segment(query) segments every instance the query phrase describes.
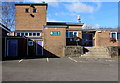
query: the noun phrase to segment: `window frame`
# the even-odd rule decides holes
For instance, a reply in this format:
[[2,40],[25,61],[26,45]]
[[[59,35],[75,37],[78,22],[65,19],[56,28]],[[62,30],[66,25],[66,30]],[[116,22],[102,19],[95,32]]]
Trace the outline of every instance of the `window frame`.
[[34,35],[34,33],[35,33],[35,36],[37,36],[37,33],[35,32],[34,31],[32,34],[33,37]]
[[116,37],[115,38],[117,41],[120,41],[120,39],[118,39],[118,33],[120,34],[120,32],[114,32],[110,32],[110,38],[113,38],[112,35],[114,33],[115,33]]
[[[21,31],[21,36],[23,36],[25,36],[25,33],[23,32],[22,32]],[[23,33],[24,34],[22,35],[22,34]]]
[[[30,37],[40,37],[41,35],[41,33],[40,32],[17,32],[16,34],[18,37],[17,33],[18,34],[19,33],[20,35],[19,36],[22,36],[21,33],[25,33],[24,34],[23,36]],[[36,35],[33,35],[33,33],[37,34]],[[28,35],[27,36],[25,35],[27,33]],[[29,34],[32,33],[31,36]],[[39,33],[39,36],[37,35]]]
[[[37,8],[35,8],[33,8],[33,13],[34,13],[37,13]],[[35,9],[35,12],[34,11],[34,9]]]
[[29,37],[29,33],[28,33],[29,32],[24,32],[24,36],[26,36],[26,34],[27,33],[27,37],[28,35]]
[[21,36],[21,33],[20,32],[17,33],[16,34],[18,37],[18,33],[19,33],[19,36]]
[[[33,33],[31,32],[30,32],[29,31],[29,37],[33,37],[32,36],[33,36]],[[31,35],[31,36],[30,36],[30,33],[31,33]]]
[[[78,32],[79,31],[70,31],[66,31],[66,38],[70,38],[74,38],[75,37],[70,37],[70,32],[72,32],[74,34],[76,32],[77,34],[76,34],[78,38]],[[67,33],[68,33],[68,37],[67,37]],[[73,36],[74,36],[75,35],[73,35]]]
[[[38,32],[36,32],[36,36],[38,37],[39,37],[42,35],[40,34],[42,33]],[[39,33],[39,35],[39,36],[38,35],[38,33]]]
[[120,41],[120,39],[118,39],[118,34],[120,34],[120,32],[117,32],[117,40]]

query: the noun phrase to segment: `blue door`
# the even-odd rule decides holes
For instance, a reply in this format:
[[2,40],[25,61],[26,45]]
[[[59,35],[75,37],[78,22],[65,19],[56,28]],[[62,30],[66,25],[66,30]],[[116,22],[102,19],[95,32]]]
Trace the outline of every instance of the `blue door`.
[[18,54],[17,55],[18,51],[18,40],[7,40],[7,56],[17,56]]
[[36,41],[36,54],[39,55],[43,55],[43,41]]
[[85,46],[93,46],[93,34],[91,33],[83,33],[82,36],[82,45]]

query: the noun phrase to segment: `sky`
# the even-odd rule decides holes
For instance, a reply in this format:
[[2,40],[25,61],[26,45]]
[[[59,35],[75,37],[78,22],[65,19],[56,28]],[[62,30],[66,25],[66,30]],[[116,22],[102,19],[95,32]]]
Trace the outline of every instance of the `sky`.
[[77,21],[77,16],[80,15],[81,21],[81,23],[84,23],[86,25],[92,25],[93,27],[108,28],[116,28],[118,25],[118,3],[116,2],[57,2],[59,3],[53,2],[55,3],[50,2],[48,5],[47,15],[47,19],[48,21],[65,22],[71,22],[76,23]]
[[[46,1],[44,2],[48,3],[47,14],[47,21],[52,22],[65,22],[76,23],[78,22],[77,18],[79,14],[80,15],[81,21],[81,23],[85,23],[84,24],[83,28],[84,27],[88,25],[93,27],[94,28],[117,28],[118,26],[118,1],[116,0],[117,1],[110,0],[112,1],[105,0],[109,2],[104,2],[97,0],[96,1],[95,3],[94,0],[85,0],[82,2],[79,0],[63,0],[63,1],[61,0],[57,1],[59,0],[45,0]],[[24,0],[24,3],[40,3],[44,0]]]

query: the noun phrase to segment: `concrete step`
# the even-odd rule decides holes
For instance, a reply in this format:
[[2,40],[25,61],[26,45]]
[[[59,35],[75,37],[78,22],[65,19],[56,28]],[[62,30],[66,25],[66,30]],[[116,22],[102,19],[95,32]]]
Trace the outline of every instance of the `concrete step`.
[[81,55],[81,57],[85,57],[92,58],[96,57],[97,58],[112,58],[110,56],[106,55]]
[[84,57],[95,57],[100,58],[98,57],[103,58],[109,58],[110,57],[108,53],[106,48],[104,47],[86,47],[84,48],[88,51],[84,52],[86,53],[81,56]]
[[109,56],[80,56],[83,58],[112,58]]
[[94,51],[97,52],[107,52],[107,50],[101,49],[91,49],[87,51],[94,52]]
[[90,55],[87,54],[83,55],[80,56],[110,56],[108,55]]
[[106,52],[87,52],[84,54],[95,55],[108,55],[108,53]]
[[89,48],[91,47],[87,48],[89,47],[85,48],[86,49],[88,49],[86,50],[93,52],[91,51],[102,52],[102,51],[105,52],[108,50],[105,48],[93,48],[95,47],[91,48],[93,47]]
[[105,48],[106,50],[106,47],[83,47],[89,49],[89,48],[92,49],[97,48],[98,49]]

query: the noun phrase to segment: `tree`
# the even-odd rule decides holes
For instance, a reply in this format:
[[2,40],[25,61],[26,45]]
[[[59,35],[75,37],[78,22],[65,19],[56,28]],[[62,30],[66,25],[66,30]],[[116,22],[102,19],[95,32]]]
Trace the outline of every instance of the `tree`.
[[16,3],[12,2],[2,2],[2,15],[0,15],[2,17],[0,17],[3,25],[4,25],[9,28],[9,29],[14,30],[15,26],[15,5],[14,4]]
[[89,24],[84,24],[82,28],[85,29],[97,29],[101,27],[101,26],[97,24],[93,25]]

